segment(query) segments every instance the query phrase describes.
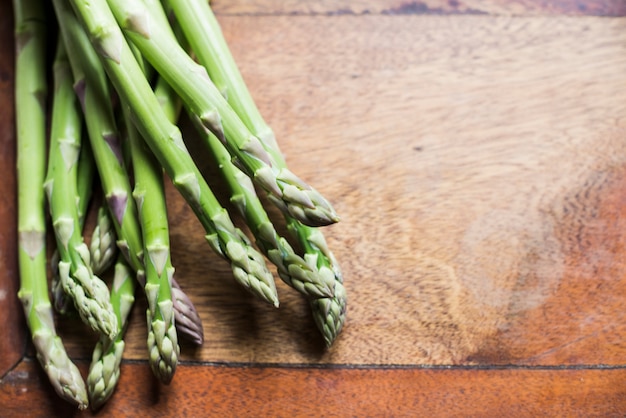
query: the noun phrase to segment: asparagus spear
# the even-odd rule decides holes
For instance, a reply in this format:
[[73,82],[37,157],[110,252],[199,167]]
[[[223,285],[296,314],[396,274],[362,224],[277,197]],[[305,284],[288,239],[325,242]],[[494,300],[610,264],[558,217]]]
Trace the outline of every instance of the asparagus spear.
[[[119,239],[117,243],[130,265],[136,273],[142,287],[146,283],[142,281],[143,273],[143,263],[140,258],[143,250],[143,246],[135,203],[131,196],[133,191],[124,165],[115,122],[110,104],[110,97],[107,79],[95,50],[71,8],[67,0],[54,0],[53,3],[64,41],[71,52],[70,61],[74,72],[75,86],[84,107],[89,109],[86,113],[87,122],[102,184],[109,206],[116,234]],[[175,281],[173,281],[175,300],[174,307],[177,320],[181,327],[179,331],[185,334],[193,341],[201,343],[203,339],[202,324],[194,306]]]
[[[279,236],[264,209],[249,178],[231,162],[230,155],[222,143],[212,134],[203,129],[200,121],[191,115],[198,128],[199,135],[207,135],[205,140],[213,154],[231,192],[231,201],[246,220],[255,238],[257,245],[270,260],[277,266],[279,275],[286,283],[304,294],[319,297],[332,295],[335,282],[324,283],[317,273],[316,265],[312,267],[295,253],[287,241]],[[156,84],[155,93],[169,120],[174,124],[177,118],[180,100],[176,93],[163,78],[159,77]],[[151,1],[151,9],[154,15],[159,18],[163,25],[170,28],[160,3],[155,4]],[[179,34],[178,41],[181,45],[185,45],[186,41],[183,37],[178,24],[175,31]],[[170,36],[175,37],[174,31],[170,31]]]
[[116,262],[111,294],[111,300],[118,322],[118,336],[113,340],[102,337],[94,349],[87,379],[88,391],[91,408],[95,410],[101,407],[110,397],[114,391],[120,376],[120,365],[125,344],[122,337],[124,335],[128,317],[134,302],[134,293],[135,281],[130,268],[122,256],[118,255]]
[[207,240],[214,250],[230,262],[235,280],[254,294],[277,306],[278,300],[272,276],[265,265],[263,258],[251,245],[243,232],[234,227],[226,210],[220,205],[194,163],[185,146],[179,129],[167,120],[149,84],[145,78],[109,8],[104,0],[72,0],[72,4],[100,54],[106,71],[121,98],[130,106],[133,116],[133,120],[145,140],[178,189],[188,202],[205,229]]
[[[187,295],[181,289],[173,274],[174,270],[172,267],[172,273],[168,279],[170,283],[171,297],[174,309],[174,317],[173,321],[176,325],[176,329],[178,333],[192,342],[197,345],[203,344],[204,338],[204,334],[201,320],[193,304]],[[158,100],[162,108],[172,119],[176,120],[180,112],[180,100],[174,100],[166,101],[159,97]],[[129,44],[138,63],[148,78],[153,72],[152,68],[145,61],[135,46],[131,44]],[[143,141],[132,122],[128,107],[126,107],[123,121],[128,127],[127,131],[129,132],[143,143]],[[150,4],[153,10],[161,13],[155,14],[167,22],[161,3],[156,0],[147,0],[146,2]],[[169,239],[169,225],[164,221],[160,227],[156,225],[154,226],[162,229],[161,233]],[[146,279],[145,270],[140,273],[140,281],[145,289]],[[130,149],[131,139],[124,142],[129,144],[129,148],[128,155],[131,155]],[[166,220],[166,213],[163,213],[159,216],[165,216],[161,219]],[[142,230],[151,227],[147,225],[142,227]],[[154,164],[154,158],[152,155],[151,159]],[[163,202],[165,202],[165,196],[163,195]],[[146,152],[151,153],[146,147]],[[162,174],[162,170],[159,165],[159,169]],[[162,210],[167,208],[162,206]],[[163,381],[167,382],[168,378]]]
[[[197,327],[196,324],[201,324],[200,319],[196,310],[185,311],[185,306],[193,306],[190,301],[186,301],[188,295],[181,291],[176,280],[172,278],[172,297],[177,314],[175,316],[176,329],[187,337],[196,336],[191,340],[200,346],[203,342],[204,336],[202,327]],[[181,108],[180,101],[174,97],[173,92],[169,86],[160,78],[158,78],[154,92],[161,108],[167,116],[168,120],[173,121],[177,120]],[[156,2],[155,6],[161,7],[160,3]]]
[[149,362],[154,373],[163,383],[169,384],[173,377],[180,353],[174,321],[171,282],[174,272],[171,262],[169,246],[169,231],[162,170],[131,122],[128,108],[124,105],[124,112],[127,122],[127,130],[130,145],[135,183],[133,195],[137,203],[143,236],[145,273],[146,279],[145,289],[148,305],[147,313]]
[[[316,191],[286,168],[272,165],[270,156],[263,148],[258,138],[251,133],[209,79],[204,68],[195,63],[174,38],[169,35],[167,31],[159,26],[159,19],[139,0],[108,0],[109,5],[124,33],[137,47],[159,74],[164,77],[177,92],[193,114],[197,116],[205,129],[215,134],[225,145],[239,166],[261,187],[268,193],[274,203],[285,213],[289,213],[306,224],[317,226],[332,224],[338,221],[338,217],[330,204]],[[176,14],[187,7],[187,2],[172,1],[170,4]]]
[[18,255],[20,282],[18,296],[22,302],[26,319],[39,360],[57,394],[65,400],[85,409],[88,404],[85,386],[79,371],[69,358],[55,329],[52,309],[48,295],[46,276],[45,223],[45,199],[42,185],[44,180],[46,159],[46,127],[45,104],[47,89],[45,69],[46,33],[46,21],[43,2],[36,0],[13,0],[15,24],[15,97],[18,187]]
[[[76,199],[77,203],[79,222],[83,231],[85,219],[92,194],[93,188],[95,169],[95,165],[91,149],[88,141],[81,141],[81,149],[79,158],[77,164],[77,195]],[[61,281],[58,274],[58,263],[59,259],[58,250],[55,249],[50,261],[50,265],[52,274],[52,282],[51,286],[53,303],[55,310],[61,314],[67,313],[72,306],[71,300],[66,295],[62,287]],[[93,254],[91,254],[91,264],[93,271]],[[94,274],[98,275],[101,273],[94,270]]]
[[116,335],[117,322],[109,300],[109,291],[104,282],[94,275],[90,267],[90,259],[88,247],[83,241],[76,202],[77,190],[77,162],[81,145],[81,130],[82,120],[71,82],[71,74],[62,42],[60,42],[55,60],[55,92],[52,111],[51,140],[48,173],[44,184],[48,197],[50,210],[59,253],[59,274],[64,290],[72,299],[81,318],[95,330],[112,338]]
[[78,22],[67,8],[61,9],[61,1],[54,1],[60,23],[61,34],[67,47],[75,82],[75,88],[83,107],[88,134],[105,196],[115,228],[120,231],[117,244],[131,265],[140,266],[140,243],[128,243],[128,237],[140,237],[139,225],[135,220],[136,210],[131,195],[131,187],[123,159],[120,139],[111,104],[109,84],[104,73],[97,70],[97,57]]
[[[186,35],[199,62],[206,68],[211,79],[226,98],[232,108],[246,125],[249,130],[260,139],[266,151],[270,154],[273,165],[279,168],[286,168],[287,164],[280,150],[272,130],[263,118],[250,94],[220,29],[219,24],[207,2],[202,0],[188,0],[184,2],[173,0],[169,2],[174,8],[178,21]],[[328,247],[321,230],[300,223],[293,214],[286,213],[285,217],[290,231],[297,240],[304,251],[304,258],[308,264],[316,267],[324,283],[334,282],[334,295],[328,295],[319,300],[312,299],[310,303],[316,323],[323,335],[326,343],[330,346],[344,325],[347,299],[340,270],[337,261]]]

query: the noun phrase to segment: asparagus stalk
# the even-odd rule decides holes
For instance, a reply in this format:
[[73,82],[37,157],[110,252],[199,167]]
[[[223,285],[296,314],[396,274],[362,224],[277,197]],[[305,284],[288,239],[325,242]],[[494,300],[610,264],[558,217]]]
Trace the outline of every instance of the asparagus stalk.
[[179,129],[168,121],[121,31],[105,0],[72,0],[72,4],[100,54],[106,71],[121,98],[130,106],[133,116],[133,120],[145,140],[178,189],[188,202],[205,229],[207,241],[215,251],[229,261],[236,281],[249,291],[277,307],[278,299],[272,276],[265,265],[262,255],[253,248],[243,233],[233,225],[227,212],[219,203],[198,170],[185,146]]
[[131,122],[128,108],[124,105],[124,112],[127,122],[127,132],[130,145],[135,183],[133,194],[137,204],[143,235],[145,275],[146,279],[145,290],[148,303],[147,317],[149,362],[154,373],[163,383],[169,384],[173,377],[180,353],[174,321],[171,282],[174,272],[170,257],[169,232],[162,170]]
[[[136,209],[131,196],[132,191],[122,154],[121,141],[111,105],[111,93],[105,73],[98,70],[98,58],[87,37],[70,10],[59,1],[54,1],[62,36],[67,47],[70,61],[74,75],[75,88],[83,107],[88,134],[105,196],[113,223],[119,232],[117,245],[132,266],[140,266],[141,244],[139,240],[141,235],[136,216]],[[129,237],[136,238],[136,242],[128,242]]]
[[[296,254],[285,239],[279,236],[264,209],[249,178],[232,163],[230,155],[222,143],[212,134],[203,129],[200,120],[191,116],[198,127],[198,133],[208,136],[205,140],[213,154],[231,192],[231,201],[245,219],[255,238],[257,245],[270,260],[277,266],[279,275],[286,283],[306,295],[318,297],[331,296],[334,288],[334,282],[323,283],[322,277],[318,277],[316,266],[311,267],[306,261]],[[175,92],[161,76],[156,82],[155,93],[169,120],[174,124],[177,118],[180,100]],[[164,26],[171,28],[160,3],[150,0],[151,10],[158,16]],[[177,24],[176,31],[179,35],[178,42],[182,45],[187,44]],[[170,31],[170,36],[175,37],[174,31]]]
[[[206,68],[211,79],[226,98],[229,104],[253,134],[260,139],[266,151],[270,154],[273,166],[286,169],[287,164],[270,127],[262,117],[247,87],[224,38],[218,23],[208,3],[202,0],[188,0],[184,2],[172,0],[169,2],[174,8],[178,20],[200,64]],[[325,283],[334,282],[334,295],[327,295],[319,300],[313,299],[310,302],[314,318],[329,347],[344,326],[347,300],[340,269],[320,230],[303,224],[292,214],[286,212],[285,217],[290,231],[297,240],[304,251],[304,258],[308,264],[317,267],[318,275]]]
[[[134,200],[131,198],[132,190],[127,172],[123,163],[122,152],[110,102],[110,94],[106,76],[95,50],[67,0],[53,0],[57,18],[60,22],[61,34],[68,48],[72,52],[69,57],[74,72],[75,86],[83,105],[86,109],[86,119],[102,185],[109,207],[113,223],[118,239],[117,243],[130,265],[136,273],[141,285],[145,284],[142,280],[144,267],[141,258],[143,247],[141,232]],[[201,343],[203,339],[202,324],[194,306],[175,281],[173,281],[175,300],[174,306],[177,320],[181,327],[179,331],[193,341]]]
[[56,393],[65,400],[85,409],[88,404],[85,386],[79,371],[68,357],[61,339],[56,333],[52,309],[48,295],[46,276],[45,223],[45,199],[42,185],[44,180],[46,159],[46,127],[45,104],[47,89],[45,69],[46,33],[46,21],[43,2],[36,0],[13,0],[15,24],[15,97],[18,187],[18,257],[20,281],[18,296],[22,302],[26,319],[36,351],[38,360],[44,369]]
[[81,151],[78,159],[77,168],[77,205],[80,224],[84,227],[85,218],[92,198],[94,181],[96,168],[95,167],[95,162],[89,141],[81,141]]
[[[174,323],[179,334],[197,345],[203,344],[204,338],[204,334],[201,320],[193,304],[189,298],[182,290],[172,273],[169,278],[174,311]],[[173,121],[177,119],[181,108],[179,100],[166,100],[161,97],[157,97],[162,108]],[[129,44],[138,63],[148,78],[153,72],[152,68],[145,61],[135,46],[131,44]],[[131,116],[127,106],[124,113],[125,118],[124,123],[128,127],[127,131],[131,133],[139,142],[144,143],[143,139],[137,131],[131,120]],[[145,0],[156,13],[154,14],[166,22],[168,22],[160,2],[156,0]],[[154,227],[161,228],[164,235],[169,241],[169,225],[164,221],[160,227],[156,225]],[[145,272],[142,272],[140,282],[145,286],[146,276]],[[161,214],[163,220],[166,220],[166,212]],[[134,141],[128,140],[124,142],[130,145]],[[156,164],[152,155],[150,158],[153,164]],[[148,225],[146,225],[141,228],[152,228]],[[144,152],[151,153],[146,147]],[[161,210],[166,210],[166,206],[162,206]],[[161,198],[165,203],[165,195]],[[162,380],[167,383],[168,379],[166,378]],[[162,177],[160,182],[162,189]],[[162,176],[162,169],[159,167]],[[164,377],[168,374],[164,372]],[[173,274],[174,269],[170,270]],[[129,150],[128,155],[132,153]]]
[[81,145],[81,130],[82,120],[72,85],[69,67],[62,42],[60,41],[55,62],[55,92],[52,111],[51,140],[48,172],[45,185],[60,258],[58,272],[65,292],[71,297],[81,318],[95,330],[112,338],[116,335],[117,322],[109,300],[109,291],[105,283],[94,275],[90,267],[90,259],[88,247],[83,241],[76,202],[77,190],[77,163]]
[[[108,0],[108,3],[124,33],[137,47],[154,68],[175,89],[191,112],[199,119],[206,130],[215,134],[224,144],[243,171],[268,193],[271,199],[283,212],[288,213],[307,224],[317,226],[332,224],[338,221],[338,217],[331,205],[317,192],[285,167],[280,168],[272,165],[271,158],[262,146],[258,138],[252,134],[209,79],[204,68],[195,63],[174,38],[170,36],[167,30],[160,27],[158,18],[139,0]],[[188,6],[187,2],[173,1],[169,3],[177,15]]]
[[[88,207],[91,200],[94,180],[95,166],[90,146],[88,141],[81,141],[81,150],[77,165],[77,203],[79,222],[82,231]],[[58,250],[55,249],[50,261],[50,265],[52,276],[52,280],[51,289],[54,309],[61,314],[66,314],[72,306],[72,302],[64,292],[58,272],[58,263],[59,259]],[[91,254],[92,268],[93,271],[93,254]],[[99,275],[99,272],[94,271],[94,274]]]
[[[96,275],[104,273],[109,266],[113,263],[117,252],[116,241],[116,234],[105,204],[98,209],[96,226],[93,231],[89,248],[91,257],[91,267]],[[96,165],[89,141],[85,141],[83,145],[84,151],[81,151],[78,164],[78,176],[77,187],[78,195],[77,199],[81,224],[84,226],[84,218],[86,215],[93,188],[93,181]]]
[[[176,280],[172,278],[172,297],[176,311],[175,320],[177,330],[188,338],[194,336],[191,341],[198,345],[202,344],[204,337],[202,326],[198,327],[196,324],[202,324],[196,310],[185,310],[185,306],[193,306],[190,301],[186,301],[188,295],[181,291]],[[177,121],[181,108],[180,100],[175,96],[173,91],[167,83],[162,79],[158,77],[154,92],[162,110],[170,121]],[[161,7],[160,3],[156,2],[155,6]]]
[[121,362],[125,344],[123,340],[128,317],[134,302],[134,295],[135,281],[131,270],[123,256],[118,255],[116,262],[111,294],[111,302],[118,321],[118,333],[116,339],[101,338],[94,349],[87,379],[88,391],[91,408],[95,410],[101,407],[110,397],[113,393],[119,379]]

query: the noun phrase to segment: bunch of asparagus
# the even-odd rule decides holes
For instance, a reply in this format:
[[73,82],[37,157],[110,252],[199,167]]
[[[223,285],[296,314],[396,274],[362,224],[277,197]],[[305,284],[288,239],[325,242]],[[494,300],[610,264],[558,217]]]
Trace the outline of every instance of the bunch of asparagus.
[[[98,408],[112,395],[119,377],[127,318],[134,302],[137,283],[147,299],[148,361],[156,377],[167,385],[173,379],[180,353],[178,336],[203,344],[202,324],[193,304],[174,279],[163,179],[164,172],[188,203],[205,230],[209,246],[231,265],[234,280],[256,296],[278,308],[279,301],[272,272],[267,268],[266,259],[275,265],[278,278],[303,295],[328,347],[342,330],[346,311],[346,293],[339,267],[319,228],[339,221],[331,205],[316,191],[288,169],[272,131],[260,115],[229,50],[207,0],[52,0],[53,12],[47,11],[43,0],[14,0],[16,55],[16,99],[19,259],[21,287],[19,292],[38,357],[58,395],[82,408]],[[46,220],[49,211],[57,249],[50,261],[53,278],[50,293],[59,315],[74,308],[84,322],[99,335],[86,383],[68,356],[56,331],[47,278]],[[219,203],[190,154],[177,123],[183,109],[196,126],[198,134],[212,154],[231,195],[230,200],[243,217],[255,243],[231,221],[231,214]],[[101,187],[105,204],[98,209],[97,224],[87,241],[84,226],[96,181]],[[49,28],[58,28],[50,104],[48,98],[46,54]],[[269,203],[281,210],[297,251],[276,230],[265,211]],[[114,265],[114,276],[110,287],[100,278]],[[257,191],[268,196],[260,201]]]

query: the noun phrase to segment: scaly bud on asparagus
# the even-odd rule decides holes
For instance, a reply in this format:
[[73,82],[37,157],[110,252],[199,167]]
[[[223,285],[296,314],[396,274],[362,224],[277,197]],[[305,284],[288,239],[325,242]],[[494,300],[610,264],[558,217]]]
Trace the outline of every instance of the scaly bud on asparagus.
[[134,302],[134,293],[135,281],[132,271],[120,254],[117,258],[111,293],[111,302],[118,321],[118,336],[113,340],[103,337],[97,344],[93,352],[87,380],[89,397],[91,408],[95,410],[101,407],[110,397],[113,393],[120,376],[120,365],[125,345],[122,337],[125,331],[129,314]]
[[114,261],[117,252],[115,231],[106,207],[100,207],[98,211],[96,225],[92,234],[90,246],[91,262],[91,266],[95,274],[103,274]]

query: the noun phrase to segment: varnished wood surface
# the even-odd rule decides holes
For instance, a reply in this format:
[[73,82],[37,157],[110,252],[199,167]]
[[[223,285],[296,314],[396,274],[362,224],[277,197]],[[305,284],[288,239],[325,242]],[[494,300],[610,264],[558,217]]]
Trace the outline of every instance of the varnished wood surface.
[[293,15],[464,15],[475,15],[536,16],[540,15],[571,16],[624,16],[626,12],[626,2],[613,0],[565,0],[549,1],[527,0],[427,0],[422,1],[400,0],[321,0],[312,2],[305,0],[263,0],[235,1],[219,0],[211,3],[218,14],[249,15],[276,15],[280,14]]
[[[328,242],[342,264],[349,297],[348,324],[333,349],[325,351],[302,298],[279,282],[281,307],[277,310],[251,299],[231,280],[228,266],[211,252],[192,213],[168,185],[174,263],[179,281],[200,309],[207,339],[201,348],[182,345],[183,364],[168,390],[153,383],[146,363],[144,301],[140,296],[130,324],[119,391],[103,416],[129,412],[173,417],[176,410],[259,414],[306,415],[300,402],[311,402],[310,416],[334,416],[322,408],[337,406],[337,416],[351,416],[370,408],[372,416],[410,416],[414,411],[442,416],[564,415],[575,416],[619,416],[625,414],[624,393],[626,354],[626,118],[626,23],[622,1],[535,2],[531,1],[404,2],[396,1],[317,2],[256,0],[213,2],[226,38],[262,112],[273,127],[291,168],[332,200],[343,221],[325,229]],[[14,294],[18,288],[12,221],[0,223],[1,266],[0,311],[13,338],[0,341],[0,405],[10,405],[9,414],[29,407],[34,416],[67,415],[67,409],[56,400],[25,347],[22,314]],[[0,106],[2,153],[2,220],[15,219],[11,22],[9,12],[0,14]],[[71,355],[86,366],[95,340],[77,321],[65,320],[59,326]]]
[[13,107],[14,97],[13,93],[14,55],[12,36],[12,13],[9,6],[10,2],[2,1],[2,12],[0,12],[0,84],[0,175],[2,179],[0,187],[0,273],[0,320],[2,324],[0,328],[9,333],[9,338],[0,338],[0,375],[18,363],[23,355],[25,344],[25,323],[21,306],[16,296],[19,286],[17,263],[16,238],[16,199],[14,111]]
[[[53,394],[46,395],[42,380],[44,376],[36,363],[26,360],[8,375],[0,387],[0,400],[3,406],[3,416],[23,416],[23,405],[29,405],[29,417],[71,416],[194,417],[399,417],[433,416],[478,417],[535,417],[540,416],[563,417],[620,417],[626,409],[626,369],[591,370],[583,369],[481,369],[305,368],[242,366],[208,366],[184,365],[177,370],[177,378],[186,383],[163,386],[155,384],[149,369],[136,364],[124,364],[125,371],[119,384],[125,393],[119,393],[98,413],[77,413],[72,408],[58,402]],[[42,393],[36,404],[32,404],[32,395]]]

